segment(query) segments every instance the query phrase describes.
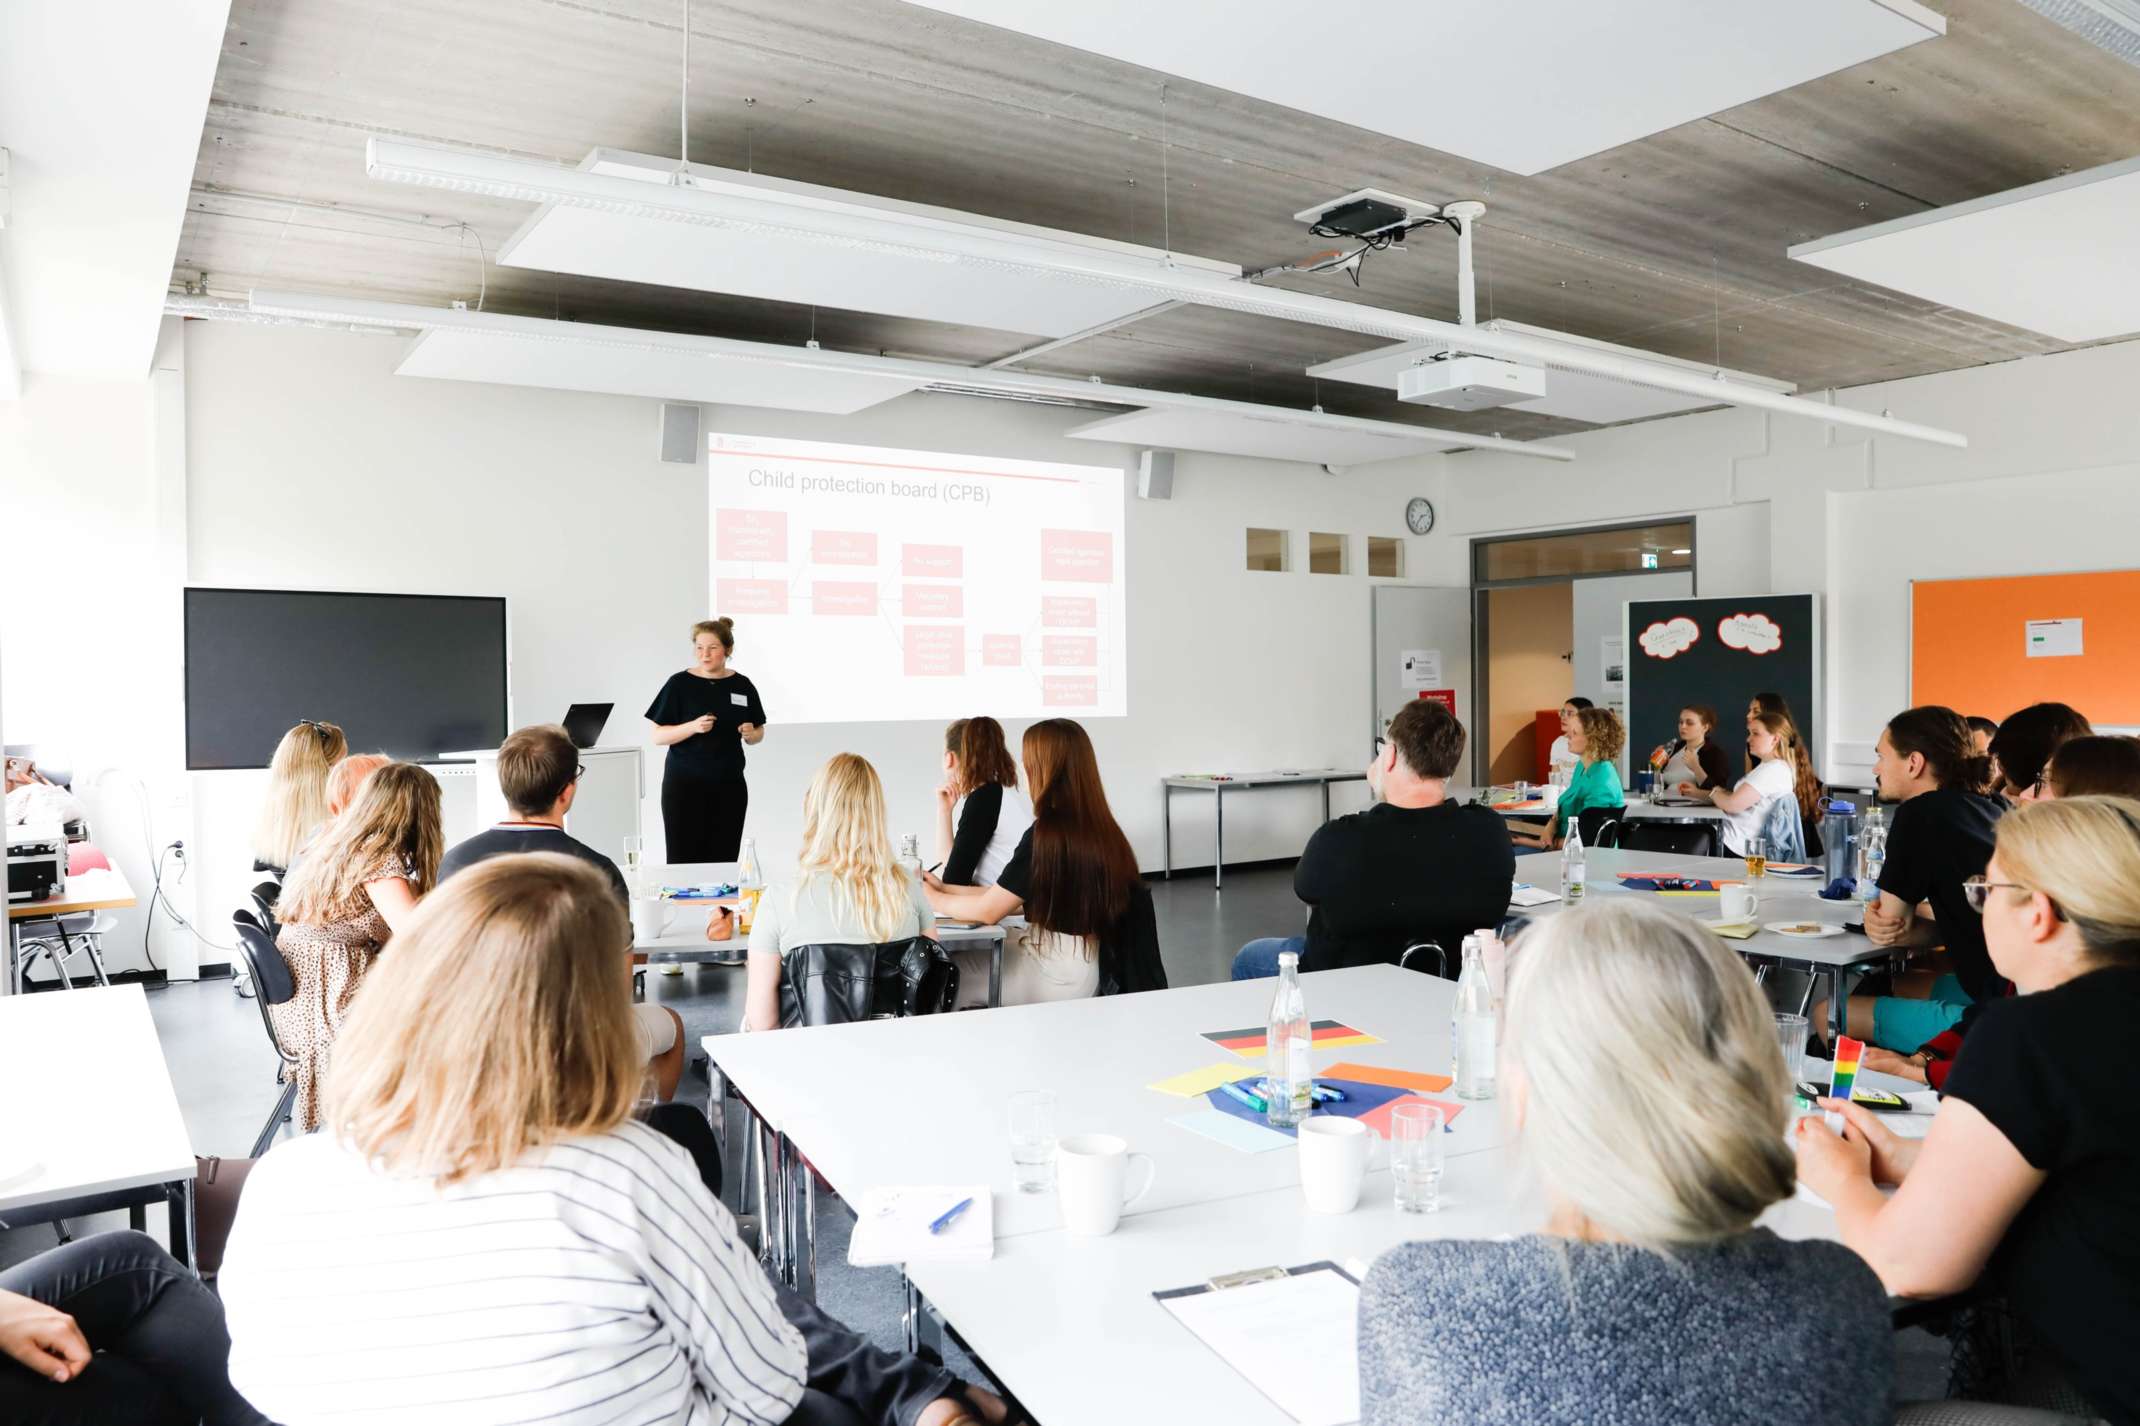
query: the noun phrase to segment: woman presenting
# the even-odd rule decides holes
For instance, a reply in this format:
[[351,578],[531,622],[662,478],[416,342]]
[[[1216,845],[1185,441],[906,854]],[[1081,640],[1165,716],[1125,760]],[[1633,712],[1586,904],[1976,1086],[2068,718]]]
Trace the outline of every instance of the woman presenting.
[[666,859],[670,864],[734,861],[738,854],[748,800],[743,745],[760,742],[766,717],[756,689],[749,678],[727,666],[733,647],[733,620],[721,618],[693,625],[694,665],[670,676],[644,715],[654,724],[654,742],[667,747],[661,801],[666,834]]

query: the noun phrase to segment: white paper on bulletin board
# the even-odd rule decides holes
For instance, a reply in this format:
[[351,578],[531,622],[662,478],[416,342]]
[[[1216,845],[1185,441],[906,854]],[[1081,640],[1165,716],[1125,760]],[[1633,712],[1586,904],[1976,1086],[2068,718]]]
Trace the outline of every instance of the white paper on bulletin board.
[[2079,656],[2083,654],[2083,620],[2079,618],[2066,619],[2028,620],[2025,624],[2027,657]]
[[1401,656],[1401,686],[1408,690],[1438,689],[1445,686],[1442,677],[1442,652],[1437,649],[1405,650]]
[[1615,700],[1624,696],[1626,655],[1624,637],[1600,637],[1600,664],[1602,682],[1607,700]]

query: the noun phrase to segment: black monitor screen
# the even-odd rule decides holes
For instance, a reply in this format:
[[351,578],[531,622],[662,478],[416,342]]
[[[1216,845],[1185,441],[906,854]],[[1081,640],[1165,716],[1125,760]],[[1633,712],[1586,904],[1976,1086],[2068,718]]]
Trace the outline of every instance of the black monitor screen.
[[190,770],[265,768],[284,732],[303,718],[335,723],[345,729],[351,751],[376,751],[407,760],[431,759],[446,752],[498,746],[507,732],[507,608],[504,598],[208,588],[185,590],[186,723],[187,765]]

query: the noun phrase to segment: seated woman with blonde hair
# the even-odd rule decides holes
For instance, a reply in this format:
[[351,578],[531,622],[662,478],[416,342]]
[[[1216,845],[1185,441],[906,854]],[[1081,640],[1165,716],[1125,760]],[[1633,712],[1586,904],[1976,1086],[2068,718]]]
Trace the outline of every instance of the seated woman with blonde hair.
[[455,876],[420,907],[345,1029],[328,1079],[326,1133],[278,1144],[250,1174],[219,1279],[232,1338],[231,1379],[251,1402],[280,1423],[673,1423],[888,1422],[919,1426],[1002,1420],[1003,1402],[916,1358],[883,1352],[768,1278],[681,1148],[631,1116],[645,1068],[627,984],[611,958],[587,952],[626,940],[627,914],[603,874],[575,857],[539,852],[488,860]]
[[857,755],[841,752],[817,771],[804,797],[801,851],[795,880],[766,888],[760,896],[750,932],[744,1029],[756,1031],[778,1028],[782,1022],[780,989],[784,956],[802,946],[830,944],[883,944],[932,933],[935,918],[915,874],[898,862],[889,836],[882,784],[872,765]]
[[347,739],[342,729],[334,724],[308,718],[294,725],[280,739],[269,763],[267,791],[252,834],[253,870],[285,876],[298,849],[316,833],[327,817],[327,782],[332,768],[347,755]]
[[2140,1020],[2140,802],[2111,796],[2024,803],[1998,821],[1995,848],[1983,874],[1963,885],[1981,914],[1984,941],[1997,972],[2015,985],[2015,996],[1982,1002],[1945,1078],[1942,1102],[1924,1139],[1901,1139],[1860,1106],[1837,1105],[1847,1125],[1840,1138],[1815,1115],[1797,1125],[1798,1171],[1808,1186],[1835,1207],[1840,1234],[1899,1296],[1940,1297],[1985,1282],[2003,1292],[2024,1337],[2019,1356],[2037,1360],[2005,1393],[2018,1404],[2072,1408],[2071,1390],[2113,1422],[2140,1421],[2140,1188],[2140,1116],[2125,1039]]
[[435,885],[443,848],[439,783],[428,771],[409,763],[391,763],[366,778],[354,802],[317,839],[286,884],[278,902],[277,946],[290,968],[296,992],[290,1000],[268,1007],[283,1047],[296,1056],[294,1118],[306,1132],[319,1126],[318,1082],[327,1054],[378,952],[393,935],[407,927],[421,891]]
[[1781,1421],[1863,1426],[1889,1422],[1893,1353],[1885,1295],[1862,1260],[1835,1242],[1785,1240],[1755,1223],[1795,1189],[1785,1125],[1791,1089],[1768,1005],[1740,957],[1690,919],[1635,902],[1607,901],[1564,912],[1529,930],[1513,947],[1499,1085],[1513,1152],[1534,1173],[1547,1205],[1543,1231],[1518,1238],[1412,1242],[1383,1254],[1363,1280],[1357,1320],[1364,1425],[1516,1426],[1536,1422],[1701,1422],[1708,1426],[1762,1426]]

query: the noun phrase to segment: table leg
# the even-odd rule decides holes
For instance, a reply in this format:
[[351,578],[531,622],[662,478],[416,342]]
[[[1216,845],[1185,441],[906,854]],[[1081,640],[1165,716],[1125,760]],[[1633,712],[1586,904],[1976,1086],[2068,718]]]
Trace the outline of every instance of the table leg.
[[1162,789],[1163,879],[1171,880],[1171,800],[1172,786],[1163,782]]
[[811,1171],[792,1144],[783,1136],[783,1149],[793,1163],[789,1178],[793,1200],[790,1218],[792,1233],[790,1256],[790,1280],[795,1291],[807,1301],[815,1302],[815,1213],[814,1190]]
[[770,1130],[754,1111],[746,1110],[748,1131],[755,1145],[756,1169],[755,1187],[759,1219],[760,1259],[770,1274],[784,1282],[782,1208],[779,1155]]
[[1321,793],[1322,809],[1322,822],[1327,823],[1331,818],[1330,784],[1328,779],[1322,779],[1319,784]]
[[1007,932],[996,936],[992,942],[991,951],[988,1005],[993,1008],[1002,1006],[1001,985],[1004,957],[1006,952]]
[[195,1200],[195,1181],[190,1178],[166,1189],[169,1198],[167,1234],[171,1256],[198,1272]]
[[1214,783],[1214,890],[1222,889],[1223,865],[1223,786]]
[[942,1328],[917,1289],[902,1271],[901,1277],[905,1303],[902,1315],[906,1351],[911,1355],[933,1353],[936,1361],[942,1361]]
[[1833,1042],[1838,1043],[1847,1031],[1847,996],[1846,967],[1836,966],[1831,971],[1831,1017]]

